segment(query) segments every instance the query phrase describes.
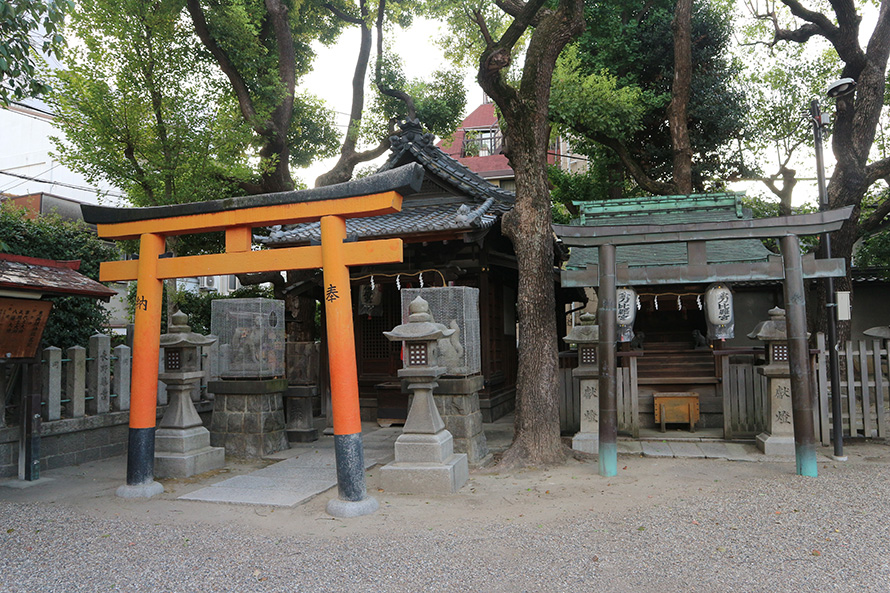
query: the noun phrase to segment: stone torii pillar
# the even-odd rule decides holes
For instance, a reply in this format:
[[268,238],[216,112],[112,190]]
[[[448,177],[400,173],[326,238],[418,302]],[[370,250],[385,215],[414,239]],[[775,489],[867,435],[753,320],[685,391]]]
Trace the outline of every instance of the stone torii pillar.
[[[377,507],[375,499],[366,496],[356,377],[354,341],[348,267],[402,262],[401,238],[345,243],[345,219],[394,213],[401,209],[402,196],[419,191],[424,175],[423,167],[414,164],[346,183],[315,189],[148,208],[121,209],[89,205],[81,206],[85,221],[96,224],[99,237],[110,239],[140,239],[139,261],[102,262],[100,269],[100,281],[137,281],[137,288],[127,481],[117,492],[121,497],[150,497],[164,490],[154,479],[154,451],[162,286],[163,279],[297,269],[323,268],[326,311],[329,325],[332,389],[339,489],[339,500],[329,503],[328,511],[341,517],[372,513]],[[253,251],[251,244],[253,227],[321,221],[322,245]],[[226,253],[163,258],[165,239],[170,236],[212,232],[224,230]]]

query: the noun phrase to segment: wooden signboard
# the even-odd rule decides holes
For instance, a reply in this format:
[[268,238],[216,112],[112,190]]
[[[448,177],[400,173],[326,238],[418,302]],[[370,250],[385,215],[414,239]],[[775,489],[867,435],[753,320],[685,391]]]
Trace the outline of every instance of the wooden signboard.
[[5,298],[0,298],[0,357],[8,359],[29,358],[36,356],[40,342],[52,305],[50,301]]

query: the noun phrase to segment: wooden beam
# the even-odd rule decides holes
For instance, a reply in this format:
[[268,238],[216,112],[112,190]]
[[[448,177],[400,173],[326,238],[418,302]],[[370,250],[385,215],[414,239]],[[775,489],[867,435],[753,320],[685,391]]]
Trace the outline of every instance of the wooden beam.
[[376,216],[401,211],[402,196],[393,190],[383,193],[326,200],[280,204],[240,209],[226,210],[160,218],[96,225],[99,237],[110,239],[135,239],[144,234],[157,234],[165,236],[203,233],[224,230],[234,227],[256,227],[280,224],[291,224],[319,220],[322,216],[335,215],[347,218]]
[[[662,285],[686,283],[736,282],[773,280],[780,281],[784,279],[784,270],[781,258],[774,258],[767,262],[753,263],[738,263],[678,266],[629,267],[621,264],[617,270],[617,281],[619,285]],[[803,258],[804,278],[843,277],[846,273],[846,261],[842,258],[834,258],[826,260],[817,260],[811,254]],[[562,287],[598,287],[599,275],[598,266],[592,265],[583,270],[564,270],[561,275]]]
[[[290,248],[202,255],[159,259],[157,265],[157,279],[163,279],[246,273],[318,268],[322,268],[322,253],[320,245]],[[358,266],[382,263],[397,263],[402,261],[402,243],[401,238],[343,243],[344,260],[348,266]],[[100,264],[100,280],[106,282],[135,280],[137,276],[138,259],[125,261],[105,262]]]

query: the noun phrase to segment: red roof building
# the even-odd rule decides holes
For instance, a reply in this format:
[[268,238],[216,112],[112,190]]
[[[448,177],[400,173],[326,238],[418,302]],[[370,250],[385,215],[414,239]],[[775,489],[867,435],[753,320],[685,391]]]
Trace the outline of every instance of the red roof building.
[[[487,99],[463,120],[451,139],[442,140],[437,145],[441,150],[484,179],[505,190],[515,191],[515,175],[503,150],[504,139],[499,124],[495,104]],[[548,156],[548,163],[553,164],[562,169],[576,172],[586,169],[586,159],[571,154],[566,140],[558,137],[551,146]]]

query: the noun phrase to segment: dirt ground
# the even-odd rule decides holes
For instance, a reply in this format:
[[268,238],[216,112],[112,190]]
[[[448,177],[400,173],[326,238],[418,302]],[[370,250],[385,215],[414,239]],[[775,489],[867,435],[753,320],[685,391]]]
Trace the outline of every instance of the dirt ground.
[[[0,489],[0,501],[71,505],[96,518],[118,518],[159,524],[184,525],[195,523],[244,527],[259,533],[325,537],[360,536],[392,530],[445,530],[459,524],[490,523],[535,525],[562,520],[584,521],[598,514],[624,514],[655,507],[668,507],[680,500],[688,502],[715,493],[728,498],[745,497],[746,483],[769,478],[815,480],[795,477],[795,461],[734,462],[725,460],[649,458],[620,455],[617,476],[605,478],[598,475],[596,461],[569,460],[564,466],[503,472],[496,467],[472,470],[469,482],[456,494],[444,496],[406,495],[390,494],[380,488],[379,466],[367,471],[368,492],[379,501],[380,510],[368,516],[346,519],[333,518],[324,511],[328,501],[336,496],[336,487],[290,509],[176,500],[181,495],[214,482],[260,468],[265,462],[231,464],[224,470],[187,479],[164,480],[165,492],[150,500],[126,500],[113,495],[125,472],[125,459],[119,458],[51,472],[53,480],[39,487],[22,490]],[[828,457],[830,449],[820,449],[819,475],[843,472],[865,465],[890,465],[890,446],[881,440],[848,444],[848,462],[835,462]]]

